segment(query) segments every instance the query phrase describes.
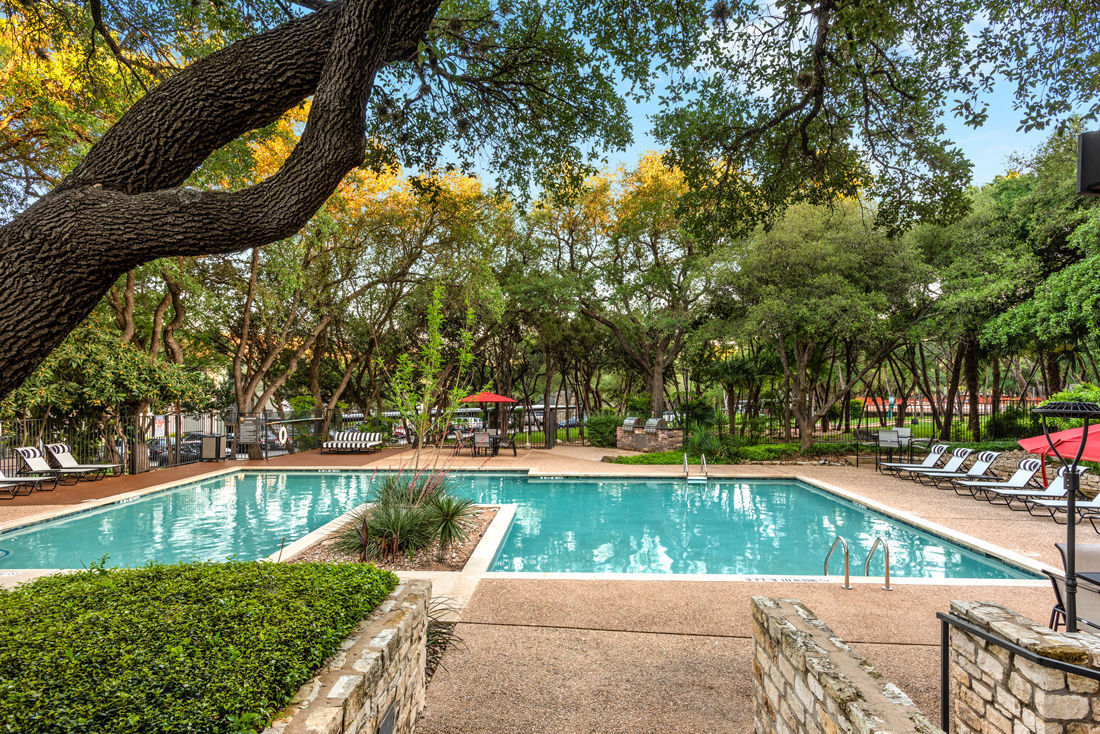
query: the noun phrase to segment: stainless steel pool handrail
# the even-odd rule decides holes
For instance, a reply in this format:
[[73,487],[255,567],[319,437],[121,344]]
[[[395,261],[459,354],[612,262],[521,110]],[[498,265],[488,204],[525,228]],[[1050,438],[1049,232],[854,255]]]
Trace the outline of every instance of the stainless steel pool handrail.
[[709,473],[705,456],[704,454],[700,454],[701,462],[701,466],[703,474],[704,479],[709,479]]
[[824,567],[824,575],[828,577],[829,561],[838,544],[841,544],[843,550],[844,564],[844,583],[842,588],[849,590],[852,588],[850,584],[849,549],[847,542],[842,536],[837,535],[834,540],[825,558]]
[[865,561],[865,576],[869,576],[869,565],[874,555],[877,548],[881,546],[883,550],[885,566],[885,573],[883,589],[888,591],[892,590],[890,586],[890,551],[888,541],[882,536],[878,536],[872,545]]
[[686,452],[683,455],[683,464],[685,479],[691,478],[690,477],[688,463],[688,458]]

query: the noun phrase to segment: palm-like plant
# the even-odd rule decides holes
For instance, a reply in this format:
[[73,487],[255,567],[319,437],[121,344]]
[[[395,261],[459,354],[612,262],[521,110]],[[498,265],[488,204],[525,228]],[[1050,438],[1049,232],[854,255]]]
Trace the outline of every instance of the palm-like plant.
[[464,541],[468,534],[467,523],[476,511],[475,503],[467,498],[457,496],[449,492],[437,492],[430,496],[425,505],[428,521],[432,534],[439,544],[439,559],[443,560],[446,556],[447,551],[454,543]]

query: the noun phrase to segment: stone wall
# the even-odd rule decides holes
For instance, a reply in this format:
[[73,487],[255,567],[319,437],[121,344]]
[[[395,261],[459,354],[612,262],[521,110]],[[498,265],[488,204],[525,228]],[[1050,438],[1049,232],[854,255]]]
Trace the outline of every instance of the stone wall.
[[[1100,734],[1100,686],[1096,681],[1040,666],[963,630],[952,626],[950,634],[950,671],[952,731],[963,734],[992,732],[1012,734]],[[1100,669],[1100,637],[1087,633],[1065,634],[1054,631],[996,603],[952,601],[951,612],[979,628],[1039,655],[1090,668]]]
[[755,732],[759,734],[793,733],[836,734],[843,731],[864,734],[943,734],[913,704],[897,686],[885,680],[799,601],[756,596],[752,598]]
[[290,706],[265,730],[266,734],[374,734],[386,718],[392,714],[392,733],[401,734],[412,732],[417,716],[424,705],[427,620],[427,607],[431,594],[431,583],[423,580],[405,581],[346,639],[338,653],[326,663],[314,678],[299,690]]
[[625,431],[620,425],[616,432],[616,447],[620,449],[644,452],[658,452],[674,450],[682,447],[684,433],[682,429],[658,428],[654,434],[646,433],[641,429],[634,431]]

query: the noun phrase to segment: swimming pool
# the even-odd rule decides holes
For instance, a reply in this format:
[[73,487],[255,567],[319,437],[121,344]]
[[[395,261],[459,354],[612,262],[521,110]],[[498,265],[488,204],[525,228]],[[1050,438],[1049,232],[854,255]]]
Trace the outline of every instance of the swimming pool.
[[[673,479],[529,477],[526,473],[455,472],[451,476],[458,492],[480,503],[516,503],[515,518],[489,570],[495,571],[694,574],[820,575],[825,554],[837,533],[845,537],[851,547],[853,575],[862,575],[862,561],[877,536],[890,542],[892,575],[901,578],[959,578],[1012,579],[1035,578],[1034,574],[801,482],[782,480],[718,480],[692,485]],[[79,568],[108,554],[108,565],[133,567],[151,561],[265,557],[366,500],[378,474],[364,471],[232,473],[0,534],[0,568]],[[882,555],[871,566],[872,575],[882,575]],[[843,572],[839,550],[830,572]]]

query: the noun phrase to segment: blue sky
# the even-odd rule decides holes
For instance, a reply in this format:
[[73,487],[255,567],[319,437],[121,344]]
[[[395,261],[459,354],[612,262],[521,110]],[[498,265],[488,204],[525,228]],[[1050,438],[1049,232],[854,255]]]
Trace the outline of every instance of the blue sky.
[[[961,149],[973,165],[971,183],[978,185],[990,182],[994,177],[1007,171],[1009,167],[1008,157],[1015,153],[1028,153],[1042,143],[1051,131],[1016,132],[1020,116],[1012,108],[1012,91],[1006,84],[997,87],[989,98],[989,117],[986,125],[978,129],[968,127],[948,113],[942,118],[949,138]],[[654,103],[631,104],[631,112],[634,124],[634,144],[626,150],[609,154],[609,164],[613,166],[621,164],[630,168],[646,150],[656,150],[660,147],[648,132],[651,123],[645,117],[657,109]]]

